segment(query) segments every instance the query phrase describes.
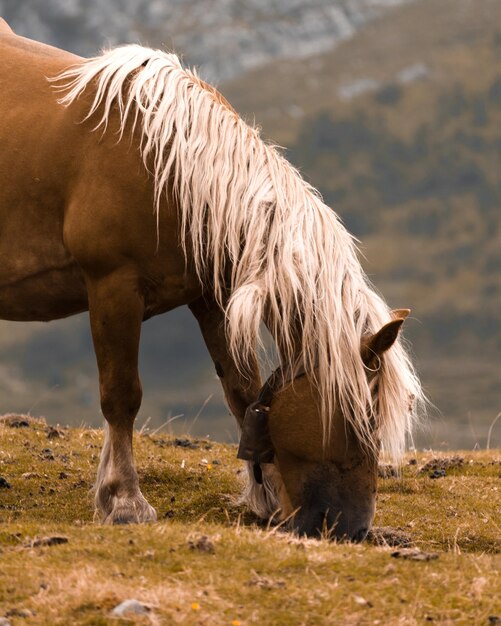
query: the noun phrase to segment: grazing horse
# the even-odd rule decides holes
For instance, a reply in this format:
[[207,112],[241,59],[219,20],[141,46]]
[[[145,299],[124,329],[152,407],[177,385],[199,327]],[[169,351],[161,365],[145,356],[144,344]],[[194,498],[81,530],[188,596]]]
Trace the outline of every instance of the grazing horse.
[[[138,350],[142,320],[187,304],[197,319],[231,409],[243,431],[238,456],[246,460],[249,470],[247,502],[259,516],[287,519],[300,534],[319,535],[325,528],[332,536],[363,540],[374,516],[378,454],[383,450],[397,457],[402,451],[422,393],[398,333],[408,310],[390,311],[364,275],[353,239],[330,208],[276,149],[262,140],[257,129],[247,125],[219,92],[181,65],[177,56],[135,45],[119,47],[89,60],[15,35],[4,21],[0,22],[0,319],[23,321],[52,320],[88,310],[99,373],[101,405],[108,427],[95,486],[96,510],[106,524],[152,521],[157,515],[141,493],[133,459],[132,433],[142,394],[138,370]],[[280,368],[262,385],[256,357],[262,322],[268,327],[280,354]]]

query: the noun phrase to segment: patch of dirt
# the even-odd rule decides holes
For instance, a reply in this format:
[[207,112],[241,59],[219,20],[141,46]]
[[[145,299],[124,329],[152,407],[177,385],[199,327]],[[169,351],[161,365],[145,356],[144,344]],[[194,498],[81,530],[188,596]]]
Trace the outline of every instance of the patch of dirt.
[[390,527],[373,527],[369,532],[367,538],[368,542],[374,545],[379,546],[402,547],[410,547],[413,543],[411,536],[407,533],[401,530]]
[[18,608],[14,608],[9,610],[5,613],[5,618],[14,617],[18,617],[24,619],[31,618],[29,617],[33,617],[37,614],[36,613],[27,609]]
[[436,471],[445,471],[450,469],[454,469],[462,467],[465,463],[465,458],[458,455],[450,457],[435,457],[430,460],[422,466],[419,470],[419,474]]
[[220,537],[210,537],[206,535],[195,535],[188,539],[188,544],[191,550],[195,550],[206,553],[211,554],[215,554],[215,542]]
[[50,547],[55,545],[59,545],[68,543],[68,538],[63,536],[47,536],[49,537],[36,538],[29,541],[25,546],[30,548],[37,547]]
[[392,552],[391,555],[394,558],[399,558],[407,560],[422,561],[429,561],[438,559],[439,557],[438,553],[424,552],[416,548],[402,548],[402,549]]
[[12,428],[20,428],[34,426],[42,426],[46,425],[45,418],[35,418],[31,416],[22,414],[6,414],[1,416],[0,417],[0,423]]
[[382,479],[394,478],[398,476],[398,471],[393,465],[389,464],[380,464],[378,467],[378,477]]
[[432,479],[438,479],[446,476],[446,471],[443,469],[436,469],[429,474],[429,477]]
[[49,439],[61,438],[65,436],[64,435],[63,431],[57,428],[52,426],[48,426],[46,430],[48,440]]
[[201,447],[200,446],[197,441],[194,441],[190,439],[184,438],[177,438],[170,444],[176,447],[188,448],[191,449],[198,449]]
[[265,590],[282,589],[286,587],[285,581],[279,579],[275,580],[259,575],[255,572],[253,572],[253,577],[249,581],[245,583],[248,586],[255,586]]
[[42,450],[40,454],[40,458],[43,460],[53,460],[55,459],[53,451],[49,448],[46,448]]

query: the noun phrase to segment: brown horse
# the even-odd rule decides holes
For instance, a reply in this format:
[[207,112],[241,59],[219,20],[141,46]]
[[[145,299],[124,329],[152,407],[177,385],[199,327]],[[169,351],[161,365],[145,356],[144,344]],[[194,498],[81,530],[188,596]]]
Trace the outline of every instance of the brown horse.
[[[155,520],[156,514],[141,493],[133,461],[132,432],[142,393],[138,370],[138,348],[142,320],[187,304],[197,319],[231,409],[243,431],[239,456],[249,461],[248,503],[262,517],[288,518],[299,532],[314,535],[326,528],[336,536],[363,539],[374,515],[377,459],[381,448],[396,456],[402,451],[415,411],[409,398],[421,399],[420,387],[397,333],[408,311],[391,312],[364,277],[353,241],[336,216],[277,150],[262,141],[257,130],[245,124],[218,91],[181,66],[176,56],[137,46],[124,46],[87,60],[15,35],[4,21],[0,21],[0,318],[19,321],[50,320],[89,310],[100,381],[101,406],[108,425],[95,488],[97,512],[107,524]],[[262,321],[266,324],[280,352],[281,367],[262,388],[256,356]]]

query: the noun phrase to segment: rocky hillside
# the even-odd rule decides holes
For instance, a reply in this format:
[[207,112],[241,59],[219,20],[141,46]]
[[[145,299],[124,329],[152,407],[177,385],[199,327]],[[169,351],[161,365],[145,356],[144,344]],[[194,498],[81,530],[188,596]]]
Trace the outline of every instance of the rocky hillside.
[[225,93],[248,118],[262,121],[264,132],[288,147],[288,154],[361,240],[366,267],[373,280],[394,306],[410,306],[417,321],[411,320],[405,332],[412,341],[427,390],[442,414],[434,423],[436,442],[451,440],[451,424],[462,432],[463,445],[485,442],[488,426],[501,408],[499,381],[501,260],[501,6],[494,1],[426,0],[398,9],[369,26],[355,38],[332,51],[292,65],[282,61],[227,84]]
[[202,66],[203,75],[213,80],[224,80],[276,59],[304,58],[331,49],[334,45],[351,37],[364,25],[390,8],[413,0],[274,0],[211,0],[203,2],[196,0],[109,0],[104,3],[99,0],[82,1],[48,0],[42,4],[36,0],[26,0],[21,3],[11,0],[0,0],[0,14],[11,23],[16,32],[60,46],[84,55],[95,54],[100,47],[138,41],[155,46],[166,46],[180,52],[189,62]]

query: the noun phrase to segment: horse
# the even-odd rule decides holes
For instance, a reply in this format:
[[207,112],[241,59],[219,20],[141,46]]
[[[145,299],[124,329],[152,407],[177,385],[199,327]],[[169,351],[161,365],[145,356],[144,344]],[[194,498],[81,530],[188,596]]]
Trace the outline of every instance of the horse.
[[[119,46],[88,59],[18,36],[2,20],[0,27],[0,319],[20,321],[47,321],[88,311],[98,369],[101,407],[107,426],[94,489],[96,513],[104,524],[154,521],[157,514],[142,494],[134,463],[132,439],[134,421],[143,397],[137,362],[141,323],[148,318],[187,304],[198,322],[230,409],[242,431],[238,456],[246,461],[249,474],[244,498],[258,517],[279,520],[301,535],[363,540],[372,524],[375,508],[378,457],[387,453],[397,458],[403,451],[423,396],[417,375],[399,333],[408,309],[391,310],[368,280],[360,264],[356,242],[337,216],[276,147],[262,140],[259,129],[245,123],[220,92],[182,65],[177,55],[134,45]],[[279,368],[262,384],[258,358],[264,324],[272,336],[280,358]]]

